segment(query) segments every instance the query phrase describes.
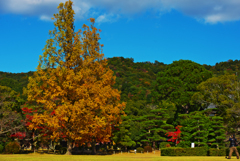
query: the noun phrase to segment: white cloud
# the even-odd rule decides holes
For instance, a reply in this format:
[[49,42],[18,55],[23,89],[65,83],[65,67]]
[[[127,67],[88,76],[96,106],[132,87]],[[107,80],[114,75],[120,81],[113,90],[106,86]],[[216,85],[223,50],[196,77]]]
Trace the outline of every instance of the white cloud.
[[238,0],[205,0],[207,1],[201,0],[163,0],[163,5],[168,8],[172,8],[180,11],[189,16],[193,17],[197,19],[202,19],[207,23],[213,23],[230,21],[239,20],[240,18],[240,1]]
[[[51,21],[51,17],[43,15],[41,15],[40,18],[40,20]],[[53,16],[52,15],[52,17],[53,17]]]
[[95,22],[101,24],[99,23],[111,22],[115,22],[118,18],[119,20],[120,15],[108,14],[104,14],[99,16],[98,16],[96,20],[97,21]]
[[205,21],[211,23],[215,23],[221,21],[223,21],[223,16],[221,15],[214,14],[216,15],[210,15],[205,18]]
[[97,23],[107,22],[110,21],[107,17],[105,13],[104,15],[100,15],[96,20]]
[[[75,11],[75,19],[84,19],[90,16],[94,15],[97,21],[102,23],[105,22],[112,22],[115,17],[121,15],[127,16],[144,12],[148,10],[152,10],[156,11],[156,14],[163,13],[172,9],[178,10],[184,14],[194,18],[198,20],[203,20],[207,23],[214,23],[230,21],[239,20],[240,18],[240,0],[73,0],[74,4],[73,8]],[[60,2],[64,2],[68,0],[0,0],[0,13],[11,13],[18,14],[39,16],[40,20],[49,20],[53,15],[53,14],[58,12],[57,7]],[[99,9],[99,12],[95,11]]]
[[[58,13],[58,9],[57,8],[60,3],[66,3],[64,2],[69,0],[12,0],[2,1],[0,0],[0,13],[9,13],[20,14],[30,16],[39,16],[40,19],[50,21],[53,16],[53,14]],[[79,19],[83,18],[85,13],[87,13],[90,8],[89,4],[88,4],[84,2],[76,1],[75,3],[73,0],[74,4],[73,8],[76,14],[75,13],[75,18]]]

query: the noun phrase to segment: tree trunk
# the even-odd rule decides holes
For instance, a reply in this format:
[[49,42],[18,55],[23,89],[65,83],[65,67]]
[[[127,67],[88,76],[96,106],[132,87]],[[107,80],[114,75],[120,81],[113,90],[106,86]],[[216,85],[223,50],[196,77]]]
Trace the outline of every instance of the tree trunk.
[[153,149],[155,152],[155,140],[153,143]]
[[31,143],[31,147],[35,154],[36,148],[34,144],[35,143],[34,140],[35,136],[33,131]]
[[96,143],[95,139],[91,142],[92,150],[92,155],[96,155]]
[[127,146],[125,146],[125,149],[127,153]]
[[50,147],[48,143],[47,145],[47,153],[51,152],[50,151]]
[[65,155],[72,155],[72,150],[73,146],[72,141],[68,140],[67,143],[67,151]]

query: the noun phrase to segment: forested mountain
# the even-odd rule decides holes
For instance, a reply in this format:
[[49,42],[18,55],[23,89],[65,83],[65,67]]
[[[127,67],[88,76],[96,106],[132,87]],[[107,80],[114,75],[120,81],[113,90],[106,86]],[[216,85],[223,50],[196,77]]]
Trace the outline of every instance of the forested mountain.
[[[135,63],[133,58],[114,57],[112,58],[108,58],[108,63],[109,67],[113,70],[116,77],[116,82],[113,87],[118,89],[122,91],[121,95],[121,99],[126,101],[131,100],[135,101],[138,100],[146,99],[150,92],[150,88],[152,83],[156,78],[156,73],[163,71],[168,65],[161,62],[155,61],[155,63],[147,62],[139,62]],[[22,93],[22,88],[27,86],[28,82],[28,77],[33,75],[33,71],[29,71],[28,73],[17,73],[1,72],[0,70],[0,85],[4,86],[8,86],[17,92]],[[240,78],[240,72],[239,74],[240,64],[240,60],[227,60],[229,61],[217,63],[213,66],[204,64],[203,67],[208,70],[213,72],[213,75],[216,76],[222,75],[227,72],[235,74]]]
[[[231,73],[239,75],[238,76],[239,79],[240,77],[240,73],[239,72],[240,66],[240,60],[234,60],[234,61],[230,59],[228,61],[224,62],[217,63],[213,66],[208,65],[204,64],[203,66],[208,70],[212,71],[215,76],[219,76],[222,75],[227,72]],[[238,73],[239,73],[239,74],[236,74]]]
[[4,72],[0,72],[0,84],[1,86],[5,86],[9,87],[13,90],[17,92],[22,94],[23,90],[23,87],[26,87],[28,83],[28,77],[33,75],[33,72],[29,71],[31,72],[25,73],[14,73]]
[[[108,58],[108,65],[111,70],[114,71],[114,75],[116,76],[116,82],[112,87],[121,91],[121,101],[128,102],[125,110],[126,114],[134,116],[141,116],[149,112],[149,110],[157,108],[153,103],[153,97],[150,91],[153,91],[154,85],[153,85],[157,77],[157,73],[166,71],[164,70],[172,64],[167,65],[161,62],[155,61],[155,63],[147,62],[139,62],[135,63],[133,58],[114,57],[112,58]],[[18,73],[0,72],[0,85],[7,86],[11,88],[15,91],[22,94],[24,86],[26,88],[28,81],[28,77],[33,75],[33,71],[26,73]],[[233,60],[229,60],[225,62],[216,63],[215,66],[205,65],[201,65],[206,69],[213,72],[213,76],[218,76],[222,75],[227,72],[235,74],[239,73],[240,65],[240,60],[231,61]]]

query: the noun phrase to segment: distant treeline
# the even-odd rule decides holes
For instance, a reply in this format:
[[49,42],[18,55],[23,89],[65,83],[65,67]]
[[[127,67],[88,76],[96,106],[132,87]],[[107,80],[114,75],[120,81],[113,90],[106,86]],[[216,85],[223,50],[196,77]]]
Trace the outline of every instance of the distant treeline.
[[[152,81],[156,79],[156,74],[161,71],[163,71],[168,65],[158,61],[153,62],[155,63],[147,62],[140,62],[134,63],[134,58],[114,57],[112,58],[108,58],[108,64],[110,68],[114,71],[114,75],[117,77],[115,85],[113,87],[118,89],[122,91],[121,94],[126,102],[129,99],[134,99],[134,97],[139,99],[140,95],[128,96],[129,93],[131,93],[131,90],[136,88],[144,90],[146,92],[150,90],[150,85]],[[30,71],[26,73],[20,72],[22,73],[17,73],[1,72],[0,70],[0,85],[7,86],[11,88],[15,91],[21,94],[23,93],[23,87],[27,88],[28,81],[28,77],[33,75],[34,71]],[[213,72],[213,76],[218,76],[222,75],[227,72],[235,74],[240,75],[238,71],[240,68],[240,60],[229,60],[225,62],[216,63],[214,66],[203,64],[203,67],[208,70]],[[240,78],[240,76],[237,77]],[[147,95],[147,93],[144,94]]]

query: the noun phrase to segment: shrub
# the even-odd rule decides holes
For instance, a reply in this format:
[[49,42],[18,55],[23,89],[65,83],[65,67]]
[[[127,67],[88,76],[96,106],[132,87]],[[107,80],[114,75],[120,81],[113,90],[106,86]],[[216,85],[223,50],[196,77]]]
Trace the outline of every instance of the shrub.
[[208,149],[207,147],[203,147],[189,148],[172,147],[170,148],[165,148],[161,149],[161,155],[164,156],[207,156]]
[[137,153],[145,152],[143,151],[145,150],[141,147],[139,147],[136,149]]
[[2,153],[4,149],[4,147],[1,143],[0,145],[0,153]]
[[144,148],[144,152],[152,152],[152,147],[150,146],[145,146]]
[[19,143],[14,141],[15,142],[12,142],[8,143],[5,147],[5,152],[9,154],[14,154],[19,153],[20,149],[20,147]]
[[174,147],[170,148],[162,148],[161,151],[161,156],[175,156],[174,149],[179,148],[177,147]]
[[226,156],[226,150],[228,149],[224,148],[222,149],[210,148],[209,151],[209,156]]

